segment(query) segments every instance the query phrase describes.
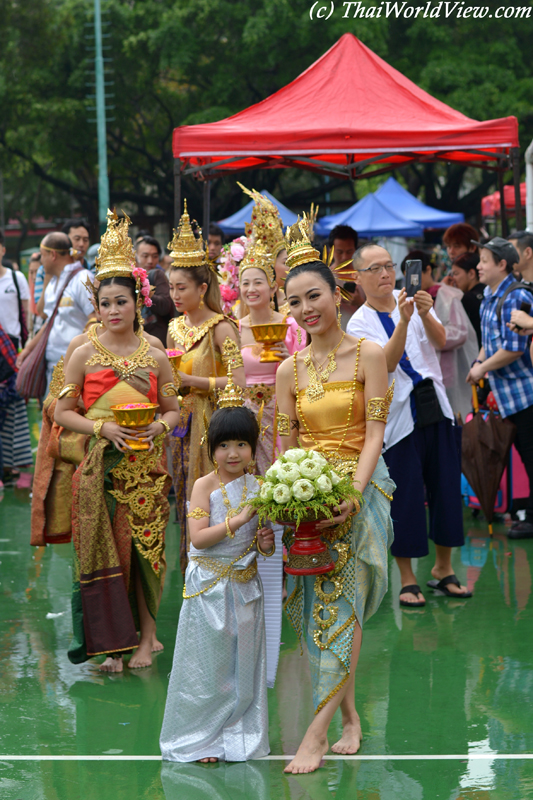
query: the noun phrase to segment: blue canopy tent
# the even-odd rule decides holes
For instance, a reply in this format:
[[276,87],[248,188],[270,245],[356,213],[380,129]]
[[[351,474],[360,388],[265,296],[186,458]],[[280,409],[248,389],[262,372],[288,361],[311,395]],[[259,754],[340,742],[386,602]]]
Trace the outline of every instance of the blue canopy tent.
[[[229,217],[222,220],[217,223],[224,232],[226,236],[235,238],[245,233],[245,223],[251,221],[254,201],[252,200],[238,211]],[[297,222],[297,215],[292,212],[265,189],[261,192],[277,206],[283,223],[284,228]]]
[[426,228],[446,228],[453,224],[464,222],[464,215],[460,213],[447,212],[432,208],[424,204],[402,186],[391,176],[385,182],[374,194],[387,208],[405,219],[419,224]]
[[337,225],[343,224],[348,225],[355,229],[361,238],[387,237],[397,236],[408,237],[423,237],[423,225],[407,220],[388,208],[373,194],[369,194],[355,204],[343,212],[321,218],[315,225],[315,231],[318,235],[325,236]]

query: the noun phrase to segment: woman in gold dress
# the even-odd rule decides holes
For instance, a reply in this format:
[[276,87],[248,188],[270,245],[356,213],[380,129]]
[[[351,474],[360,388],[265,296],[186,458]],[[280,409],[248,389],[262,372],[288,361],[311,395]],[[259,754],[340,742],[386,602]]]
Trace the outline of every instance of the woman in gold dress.
[[355,672],[361,644],[363,623],[377,610],[387,588],[387,550],[393,540],[390,507],[394,487],[380,453],[391,396],[384,353],[374,343],[351,337],[341,331],[336,314],[340,304],[340,293],[332,273],[309,243],[304,225],[300,223],[288,231],[288,273],[286,283],[287,300],[295,319],[312,337],[311,346],[281,364],[277,374],[278,429],[282,436],[284,451],[296,444],[319,451],[339,474],[350,474],[356,488],[363,493],[363,504],[342,502],[333,519],[318,523],[330,540],[336,563],[335,570],[324,575],[289,576],[285,609],[300,638],[305,635],[311,671],[315,716],[287,772],[302,773],[315,771],[328,748],[327,732],[339,704],[342,712],[343,736],[331,749],[337,754],[357,753],[361,738],[360,722],[355,708],[354,689]]
[[[90,437],[86,454],[73,478],[73,510],[74,582],[72,604],[74,636],[69,652],[71,662],[80,663],[95,655],[107,655],[101,670],[112,672],[122,671],[122,654],[137,649],[128,664],[132,668],[150,666],[152,650],[161,648],[156,638],[156,618],[165,576],[164,535],[169,513],[167,495],[171,479],[164,467],[162,444],[165,435],[178,421],[179,408],[169,362],[165,354],[153,347],[142,336],[140,305],[150,297],[145,271],[136,269],[131,242],[127,234],[129,221],[109,212],[107,230],[103,237],[97,261],[98,306],[105,331],[98,337],[93,327],[88,333],[89,342],[74,351],[66,367],[65,382],[56,404],[55,421],[62,427]],[[162,416],[139,432],[120,426],[114,420],[111,406],[122,403],[148,403],[158,403]],[[143,438],[151,449],[135,450],[128,445],[128,440]],[[79,395],[83,398],[85,417],[76,413]]]
[[187,547],[186,524],[187,504],[195,481],[211,471],[212,467],[201,443],[204,432],[216,404],[216,390],[226,387],[228,366],[232,369],[234,383],[244,387],[245,379],[238,332],[234,323],[222,314],[220,292],[216,273],[207,260],[201,238],[195,239],[185,203],[185,209],[170,246],[172,262],[169,278],[171,294],[177,310],[183,315],[172,320],[168,330],[167,347],[183,353],[178,374],[183,398],[179,421],[172,438],[173,460],[173,474],[178,520],[181,528],[180,563],[183,574],[187,563]]

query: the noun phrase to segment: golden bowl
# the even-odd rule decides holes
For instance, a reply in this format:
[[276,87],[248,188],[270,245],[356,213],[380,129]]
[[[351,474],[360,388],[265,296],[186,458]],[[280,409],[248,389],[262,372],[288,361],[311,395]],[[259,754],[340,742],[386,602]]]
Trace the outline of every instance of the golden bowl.
[[183,353],[175,349],[167,349],[166,352],[168,358],[174,370],[179,370]]
[[260,363],[277,362],[282,361],[283,357],[271,350],[272,346],[285,340],[289,326],[285,323],[266,323],[268,324],[254,325],[250,326],[253,334],[256,341],[263,344],[263,349],[260,355]]
[[[144,427],[151,424],[154,421],[156,412],[159,408],[159,404],[147,403],[134,404],[133,403],[110,406],[116,421],[121,426],[134,429]],[[125,439],[126,443],[134,450],[145,450],[150,448],[150,444],[138,439]]]

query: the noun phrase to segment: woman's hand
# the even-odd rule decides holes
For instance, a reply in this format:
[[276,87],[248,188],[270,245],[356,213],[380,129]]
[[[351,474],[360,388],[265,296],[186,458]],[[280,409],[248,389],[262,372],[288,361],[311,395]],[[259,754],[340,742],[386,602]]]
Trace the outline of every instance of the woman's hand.
[[166,433],[166,428],[159,420],[154,422],[147,426],[140,428],[136,428],[135,430],[143,440],[151,444],[154,438],[162,433]]
[[339,513],[331,519],[322,520],[316,524],[318,529],[336,526],[342,524],[348,517],[354,508],[354,503],[351,501],[348,503],[344,501],[338,506],[334,507],[333,511]]
[[290,354],[286,346],[285,342],[276,342],[271,348],[270,346],[270,351],[275,353],[281,357],[284,360],[290,356]]
[[103,424],[100,430],[100,435],[113,443],[117,449],[123,452],[133,450],[125,441],[127,439],[137,438],[137,430],[130,429],[119,425],[115,422],[110,421]]
[[515,308],[511,313],[511,322],[507,324],[511,331],[523,335],[530,335],[531,331],[533,328],[533,317],[529,316],[526,312]]
[[20,353],[19,352],[16,358],[16,366],[19,370],[25,360],[29,355],[30,351],[26,348],[27,349],[23,349]]
[[269,528],[263,528],[257,532],[257,537],[259,546],[263,552],[268,554],[272,551],[275,546],[275,537],[273,529]]
[[178,369],[178,374],[180,378],[181,384],[180,382],[180,386],[190,386],[192,385],[189,379],[190,377],[189,375],[179,370]]

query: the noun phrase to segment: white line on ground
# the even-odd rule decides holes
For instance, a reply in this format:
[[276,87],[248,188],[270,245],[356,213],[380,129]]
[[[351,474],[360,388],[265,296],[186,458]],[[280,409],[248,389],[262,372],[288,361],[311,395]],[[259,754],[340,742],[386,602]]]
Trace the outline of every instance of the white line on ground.
[[[431,761],[454,760],[466,761],[493,760],[533,760],[533,753],[513,754],[472,753],[463,755],[457,754],[418,755],[414,754],[402,755],[326,755],[323,760],[386,761],[417,761],[422,760]],[[162,761],[161,756],[155,755],[0,755],[0,762],[5,761]],[[295,755],[269,755],[260,760],[286,761],[292,759]]]

